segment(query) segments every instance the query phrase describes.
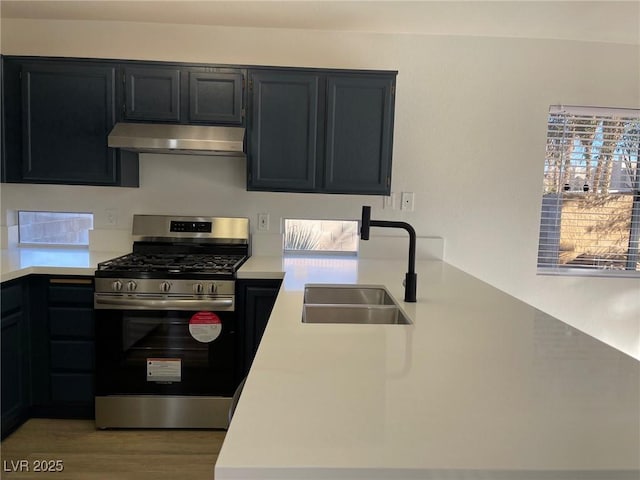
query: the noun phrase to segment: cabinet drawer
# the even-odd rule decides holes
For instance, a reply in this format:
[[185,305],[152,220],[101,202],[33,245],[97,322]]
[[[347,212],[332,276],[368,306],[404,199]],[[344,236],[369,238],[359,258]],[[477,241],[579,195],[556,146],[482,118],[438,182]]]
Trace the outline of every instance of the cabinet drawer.
[[90,341],[65,341],[51,340],[51,366],[52,370],[69,370],[86,372],[90,372],[94,370],[94,343]]
[[7,313],[18,309],[22,307],[22,289],[20,284],[15,284],[5,287],[3,286],[2,290],[1,299],[1,311],[3,316]]
[[52,399],[54,403],[89,403],[94,401],[94,380],[92,374],[74,373],[67,373],[63,374],[52,374],[51,379]]
[[93,305],[93,279],[89,278],[83,279],[50,278],[49,295],[49,301],[55,303],[65,303],[86,306]]
[[94,339],[94,313],[93,309],[85,308],[77,308],[49,307],[50,331],[51,336],[79,338],[90,339]]

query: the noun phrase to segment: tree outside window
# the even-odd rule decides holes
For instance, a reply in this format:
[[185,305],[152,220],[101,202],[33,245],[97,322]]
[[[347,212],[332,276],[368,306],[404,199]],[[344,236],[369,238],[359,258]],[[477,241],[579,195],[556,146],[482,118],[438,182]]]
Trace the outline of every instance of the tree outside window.
[[316,254],[329,254],[356,255],[358,250],[358,222],[346,220],[319,220],[297,219],[284,219],[284,253]]

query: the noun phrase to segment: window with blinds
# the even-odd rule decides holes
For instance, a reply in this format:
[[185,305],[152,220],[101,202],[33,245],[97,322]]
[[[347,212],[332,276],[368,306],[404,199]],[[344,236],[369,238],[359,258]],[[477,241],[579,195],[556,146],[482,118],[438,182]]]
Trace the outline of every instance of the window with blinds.
[[639,242],[640,238],[640,176],[638,159],[640,152],[640,110],[591,107],[552,106],[549,111],[538,257],[538,273],[574,273],[581,272],[602,275],[623,275],[640,276]]

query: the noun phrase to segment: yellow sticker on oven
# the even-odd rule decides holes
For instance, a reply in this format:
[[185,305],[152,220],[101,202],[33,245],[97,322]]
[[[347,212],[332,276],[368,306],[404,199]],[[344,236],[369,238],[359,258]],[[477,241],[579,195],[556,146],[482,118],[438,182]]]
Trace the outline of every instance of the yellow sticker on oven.
[[193,338],[199,342],[204,343],[209,343],[215,340],[220,334],[222,330],[221,319],[215,313],[206,311],[201,311],[194,314],[189,321],[189,331]]
[[154,382],[164,383],[181,382],[181,359],[177,358],[147,358],[147,381]]

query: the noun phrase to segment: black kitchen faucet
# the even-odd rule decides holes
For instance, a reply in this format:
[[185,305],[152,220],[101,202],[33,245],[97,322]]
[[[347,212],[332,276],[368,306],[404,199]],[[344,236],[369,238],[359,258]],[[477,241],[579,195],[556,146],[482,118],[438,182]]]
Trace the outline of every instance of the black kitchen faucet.
[[362,240],[369,240],[370,227],[402,228],[408,232],[409,236],[408,273],[406,273],[404,287],[405,285],[405,293],[404,302],[416,302],[417,275],[415,269],[416,234],[414,228],[409,224],[405,222],[393,221],[383,221],[371,220],[371,206],[362,206],[362,217],[360,233]]

